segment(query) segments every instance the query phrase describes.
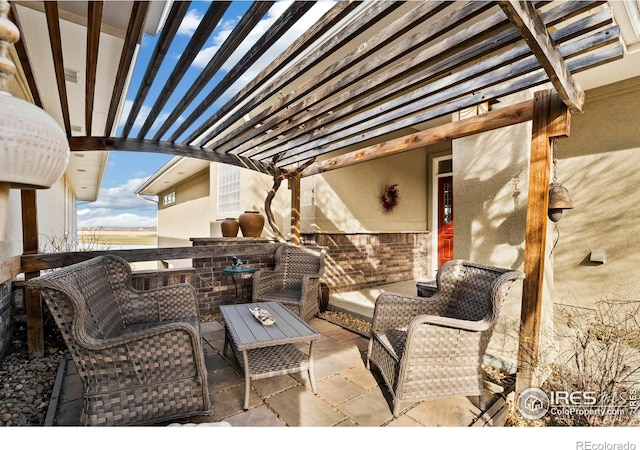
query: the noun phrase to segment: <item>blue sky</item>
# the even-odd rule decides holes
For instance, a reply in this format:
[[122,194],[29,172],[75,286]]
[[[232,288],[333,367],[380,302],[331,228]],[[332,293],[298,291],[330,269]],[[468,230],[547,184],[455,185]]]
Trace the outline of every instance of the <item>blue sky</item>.
[[[97,202],[78,204],[78,227],[156,226],[157,208],[155,203],[135,196],[134,192],[145,180],[171,159],[171,155],[112,151],[109,156]],[[159,93],[209,6],[210,2],[192,2],[175,39],[151,87],[129,137],[136,137]],[[235,26],[241,16],[251,5],[251,1],[234,1],[230,6],[163,109],[160,117],[168,115]],[[207,112],[212,113],[230,98],[332,6],[336,2],[327,0],[318,2],[304,17],[254,64]],[[166,134],[165,138],[169,136],[240,58],[290,5],[293,1],[278,1],[267,13],[256,28],[229,59],[219,72]],[[120,124],[120,130],[127,119],[130,108],[157,40],[157,36],[144,36]],[[152,138],[158,128],[154,125],[147,134],[147,138]],[[197,122],[182,135],[183,139],[198,126]]]

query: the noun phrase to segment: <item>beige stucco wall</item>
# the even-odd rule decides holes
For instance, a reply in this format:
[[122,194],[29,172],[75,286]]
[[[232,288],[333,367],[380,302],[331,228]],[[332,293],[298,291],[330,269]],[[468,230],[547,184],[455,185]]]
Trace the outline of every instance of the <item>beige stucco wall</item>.
[[[637,299],[640,280],[640,209],[637,195],[640,184],[640,121],[638,109],[640,102],[640,76],[632,79],[586,92],[584,115],[573,114],[570,138],[558,141],[558,181],[568,188],[573,199],[574,209],[565,212],[562,221],[558,223],[559,237],[555,252],[555,303],[592,307],[601,299]],[[590,249],[606,250],[606,264],[590,262]]]
[[[39,242],[41,250],[48,251],[53,251],[52,245],[46,245],[53,240],[58,244],[63,241],[73,244],[76,238],[76,217],[75,197],[71,191],[65,196],[65,185],[66,181],[63,176],[50,189],[41,189],[36,191],[38,218]],[[0,243],[0,258],[22,254],[22,206],[20,189],[10,189],[9,206],[7,214],[6,240]],[[57,248],[56,251],[64,251],[73,250],[73,248]]]
[[[429,182],[427,171],[427,150],[420,149],[339,169],[302,179],[302,229],[306,231],[332,231],[355,232],[380,231],[423,231],[427,229],[427,198]],[[400,196],[398,206],[391,213],[385,213],[379,199],[385,186],[397,183]]]
[[[490,265],[520,270],[524,270],[524,256],[531,133],[531,121],[453,141],[454,225],[454,257]],[[522,289],[522,281],[515,284],[503,306],[489,348],[489,353],[506,359],[513,370],[517,359]],[[556,351],[553,335],[553,305],[552,296],[553,270],[551,258],[547,257],[545,264],[545,284],[543,291],[541,343],[543,353],[551,360]],[[493,106],[493,110],[533,98],[533,90],[502,99],[500,103]],[[547,249],[549,254],[552,243],[548,238]]]
[[[165,194],[174,190],[176,194],[176,203],[165,206],[159,205],[158,214],[158,247],[170,247],[191,246],[190,237],[208,236],[210,219],[209,207],[209,170],[205,170],[164,192],[159,197],[161,203]],[[173,267],[191,266],[191,260],[171,261]]]

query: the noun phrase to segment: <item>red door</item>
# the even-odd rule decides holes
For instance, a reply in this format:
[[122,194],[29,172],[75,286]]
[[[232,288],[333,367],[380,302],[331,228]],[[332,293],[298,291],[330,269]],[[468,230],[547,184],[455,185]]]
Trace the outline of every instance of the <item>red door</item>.
[[453,259],[453,189],[452,176],[439,178],[438,183],[438,268],[445,262]]

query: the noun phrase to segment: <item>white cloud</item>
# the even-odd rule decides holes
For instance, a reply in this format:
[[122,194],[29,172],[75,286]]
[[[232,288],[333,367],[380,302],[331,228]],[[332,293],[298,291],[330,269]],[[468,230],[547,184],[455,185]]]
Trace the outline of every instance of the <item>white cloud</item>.
[[177,32],[178,34],[187,35],[193,35],[193,34],[202,20],[204,15],[196,9],[193,9],[188,11],[180,25],[180,26]]
[[144,182],[147,178],[132,178],[121,185],[111,188],[101,188],[97,201],[79,207],[77,213],[79,227],[138,227],[157,226],[157,204],[134,195],[134,190]]

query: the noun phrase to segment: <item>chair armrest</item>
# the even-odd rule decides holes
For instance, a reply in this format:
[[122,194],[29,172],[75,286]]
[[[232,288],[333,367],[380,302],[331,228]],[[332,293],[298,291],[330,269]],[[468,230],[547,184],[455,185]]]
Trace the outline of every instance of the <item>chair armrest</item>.
[[198,312],[196,294],[195,288],[189,284],[183,283],[142,291],[131,289],[129,291],[129,304],[123,307],[130,309],[127,313],[128,323],[147,322],[159,322],[164,321],[177,320],[189,317],[198,317]]

